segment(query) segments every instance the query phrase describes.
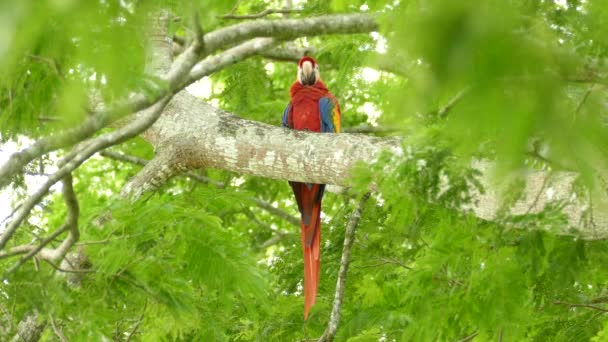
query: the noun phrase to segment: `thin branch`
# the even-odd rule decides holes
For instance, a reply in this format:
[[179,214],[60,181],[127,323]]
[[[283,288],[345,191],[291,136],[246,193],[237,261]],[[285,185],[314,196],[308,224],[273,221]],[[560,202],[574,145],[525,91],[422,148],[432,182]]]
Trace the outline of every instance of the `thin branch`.
[[393,133],[400,132],[400,130],[396,128],[377,126],[372,126],[366,124],[352,127],[343,128],[342,133],[366,134],[388,134]]
[[[148,160],[141,158],[112,151],[101,151],[99,154],[105,157],[116,160],[144,166],[149,162]],[[220,182],[204,176],[199,175],[193,172],[187,172],[182,175],[191,178],[201,183],[210,184],[214,186],[219,188],[223,188],[226,186],[225,183]]]
[[596,304],[603,303],[608,303],[608,296],[599,296],[601,297],[597,297],[590,300],[590,303]]
[[143,321],[145,312],[147,307],[148,302],[146,300],[143,307],[142,312],[139,318],[132,331],[128,336],[127,340],[125,341],[127,342],[131,341],[132,338],[136,333],[139,327]]
[[603,313],[608,313],[608,309],[603,308],[599,306],[591,304],[579,303],[571,303],[559,301],[554,301],[553,304],[561,305],[565,305],[572,308],[573,307],[578,307],[587,308],[599,311]]
[[264,249],[276,244],[283,240],[289,236],[294,236],[296,235],[287,231],[282,231],[274,228],[258,220],[255,214],[249,210],[245,210],[245,215],[259,226],[263,228],[271,231],[275,234],[270,238],[264,242],[258,245],[258,249]]
[[243,1],[244,0],[237,0],[231,10],[230,13],[232,13],[236,12],[236,11],[240,5]]
[[47,259],[42,259],[46,262],[57,271],[59,272],[66,273],[80,273],[78,274],[87,273],[94,273],[97,271],[90,269],[76,269],[78,268],[70,269],[66,269],[62,268],[51,261]]
[[575,111],[575,119],[576,117],[576,116],[580,111],[584,105],[591,93],[595,85],[595,83],[592,83],[586,91],[583,97],[579,103]]
[[193,67],[188,77],[184,82],[184,87],[204,77],[212,74],[238,62],[255,55],[277,43],[276,39],[268,38],[254,38],[221,53],[208,57]]
[[300,220],[296,217],[291,215],[283,210],[275,207],[271,204],[261,199],[252,197],[251,199],[256,205],[265,210],[269,213],[297,226],[300,226]]
[[289,236],[291,234],[277,234],[262,243],[257,247],[260,249],[265,249],[269,247],[277,244]]
[[469,89],[468,87],[461,90],[453,97],[449,100],[447,104],[440,108],[437,112],[437,116],[442,119],[446,117],[451,109],[468,93]]
[[271,37],[283,40],[293,39],[305,36],[315,36],[329,34],[343,34],[362,33],[374,31],[378,29],[378,25],[374,16],[366,14],[338,14],[334,15],[327,15],[307,18],[293,19],[284,19],[270,20],[266,19],[244,22],[219,29],[205,35],[205,50],[209,52],[237,44],[250,39],[260,37]]
[[[183,80],[197,62],[204,51],[205,39],[194,39],[190,46],[174,61],[166,75],[162,78],[160,83],[167,85],[158,89],[154,95],[137,94],[117,102],[107,108],[103,108],[89,115],[82,124],[54,135],[43,138],[24,150],[14,153],[0,169],[0,189],[9,184],[16,173],[20,172],[29,162],[47,153],[63,147],[70,146],[89,138],[101,129],[113,123],[119,119],[129,114],[134,113],[154,105],[182,90],[186,85]],[[0,249],[4,246],[0,240]],[[71,158],[74,154],[68,154]]]
[[55,249],[47,252],[43,257],[44,259],[53,260],[61,260],[73,245],[78,241],[80,234],[78,228],[79,206],[76,196],[73,189],[73,180],[70,173],[63,178],[63,196],[68,212],[66,222],[54,233],[41,242],[38,246],[34,248],[10,268],[6,271],[5,276],[6,276],[12,273],[31,258],[37,254],[48,244],[65,231],[68,231],[68,235],[64,241]]
[[551,177],[552,173],[549,173],[543,180],[543,181],[540,188],[525,214],[529,214],[536,206],[540,198],[548,184]]
[[59,339],[62,342],[68,342],[68,340],[63,333],[57,326],[52,315],[53,314],[49,314],[49,319],[53,330],[55,334]]
[[[404,77],[408,77],[408,69],[407,64],[403,62],[403,58],[399,58],[378,53],[373,52],[369,52],[363,66],[366,66],[381,71]],[[319,49],[312,47],[299,47],[292,44],[287,44],[283,46],[265,50],[261,52],[260,55],[265,58],[277,61],[288,62],[297,62],[302,57],[308,55],[318,55]],[[321,66],[331,68],[336,66],[326,64]]]
[[589,73],[585,74],[564,75],[563,78],[566,81],[574,83],[586,83],[597,84],[608,85],[608,77],[604,76],[599,73]]
[[381,263],[371,265],[359,266],[359,268],[364,268],[375,267],[388,264],[391,264],[399,266],[407,270],[412,270],[412,267],[408,266],[401,262],[393,258],[381,257],[377,257],[379,258],[373,258],[381,261]]
[[467,342],[473,340],[479,333],[477,332],[475,332],[463,338],[455,342]]
[[49,65],[57,75],[58,76],[63,80],[64,76],[61,70],[61,66],[60,65],[55,59],[36,55],[28,54],[27,57],[44,63]]
[[[259,198],[252,197],[250,200],[262,209],[263,209],[269,213],[282,219],[299,227],[300,225],[300,221],[297,217],[293,216],[286,212]],[[144,159],[111,151],[103,151],[99,153],[105,157],[121,161],[144,166],[150,161]],[[182,175],[188,177],[189,177],[199,182],[212,185],[219,188],[225,188],[227,184],[191,172],[187,172]]]
[[267,9],[263,11],[256,14],[241,15],[237,15],[232,13],[220,16],[217,18],[224,19],[256,19],[264,17],[273,14],[287,14],[297,12],[301,12],[301,9],[282,8],[280,9]]
[[72,160],[61,167],[51,176],[47,180],[39,189],[26,200],[25,200],[13,219],[0,237],[0,250],[2,250],[6,244],[26,217],[28,216],[31,210],[48,192],[51,187],[61,179],[65,177],[90,157],[98,151],[127,140],[138,135],[147,129],[156,121],[171,98],[171,96],[165,98],[148,109],[137,119],[114,131],[100,136],[94,139],[77,153]]
[[335,295],[329,322],[325,331],[318,341],[320,342],[333,341],[336,334],[338,325],[340,320],[341,309],[346,285],[346,281],[350,260],[351,251],[358,223],[361,217],[366,202],[370,196],[370,193],[366,193],[361,198],[357,206],[353,212],[345,230],[345,235],[342,254],[336,287]]

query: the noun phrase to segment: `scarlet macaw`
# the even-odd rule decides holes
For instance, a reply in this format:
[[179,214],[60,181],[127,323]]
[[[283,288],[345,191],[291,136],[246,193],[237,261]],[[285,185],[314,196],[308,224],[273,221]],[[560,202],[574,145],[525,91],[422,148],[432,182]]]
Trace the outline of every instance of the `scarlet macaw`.
[[[313,58],[307,56],[300,59],[298,64],[297,79],[292,85],[290,89],[291,100],[284,112],[281,126],[292,129],[326,133],[339,133],[341,124],[341,114],[338,102],[321,80],[318,65]],[[301,236],[304,258],[304,289],[305,303],[304,318],[307,319],[310,308],[315,304],[319,280],[320,262],[320,230],[321,222],[320,218],[322,198],[326,184],[315,184],[289,181],[294,193],[301,216]]]

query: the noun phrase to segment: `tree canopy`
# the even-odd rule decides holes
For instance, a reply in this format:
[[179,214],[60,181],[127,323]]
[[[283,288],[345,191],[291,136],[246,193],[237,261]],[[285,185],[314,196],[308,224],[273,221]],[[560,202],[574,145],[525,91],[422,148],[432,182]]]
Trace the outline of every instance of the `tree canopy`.
[[[26,0],[0,3],[0,214],[0,339],[18,341],[299,341],[310,340],[367,341],[608,341],[607,302],[608,264],[608,64],[608,8],[602,0],[378,1],[355,0],[113,1]],[[342,135],[290,131],[279,127],[300,56],[311,55],[320,63],[321,77],[342,106]],[[318,298],[308,320],[303,320],[302,255],[298,210],[287,180],[339,185],[324,196],[322,220],[321,278]]]

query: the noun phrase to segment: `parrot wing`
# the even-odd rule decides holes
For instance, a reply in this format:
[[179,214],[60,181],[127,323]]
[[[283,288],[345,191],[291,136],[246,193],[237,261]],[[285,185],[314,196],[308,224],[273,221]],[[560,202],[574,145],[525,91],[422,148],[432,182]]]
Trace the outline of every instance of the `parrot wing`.
[[290,102],[285,109],[283,114],[282,121],[282,127],[291,128],[293,129],[293,117],[292,106]]
[[319,108],[321,120],[321,132],[328,133],[339,133],[341,129],[341,112],[337,101],[334,96],[330,94],[329,96],[322,97],[319,101]]

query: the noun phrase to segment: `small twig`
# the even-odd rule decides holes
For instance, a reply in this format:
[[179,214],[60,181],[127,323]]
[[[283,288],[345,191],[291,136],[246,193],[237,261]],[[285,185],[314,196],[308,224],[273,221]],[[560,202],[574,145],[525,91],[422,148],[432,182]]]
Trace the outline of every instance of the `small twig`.
[[65,121],[63,119],[59,117],[47,116],[38,116],[38,120],[41,122],[61,122]]
[[288,234],[277,234],[272,237],[264,242],[260,244],[259,244],[258,248],[261,249],[265,249],[269,247],[277,244],[290,235]]
[[261,199],[257,198],[251,198],[252,202],[253,202],[259,207],[263,209],[269,213],[282,219],[293,224],[293,225],[300,226],[300,219],[280,209],[275,207],[271,204]]
[[229,13],[231,14],[235,12],[236,12],[236,11],[241,3],[244,1],[242,0],[237,0]]
[[144,316],[147,306],[148,302],[146,298],[142,312],[139,318],[132,331],[128,336],[127,340],[125,341],[127,342],[131,341],[132,338],[136,333],[139,327],[143,321]]
[[9,215],[4,218],[0,223],[0,225],[4,224],[7,220],[13,216],[17,210],[19,210],[22,205],[23,204],[20,204],[14,208]]
[[186,43],[186,39],[183,37],[175,35],[173,35],[172,38],[173,42],[180,45],[185,45]]
[[400,130],[396,128],[388,127],[378,127],[367,125],[358,125],[360,126],[350,127],[345,128],[341,131],[344,133],[367,134],[386,134],[399,132]]
[[608,296],[602,296],[590,300],[590,303],[596,304],[603,303],[608,303]]
[[582,303],[571,303],[559,301],[554,301],[553,304],[561,305],[565,305],[571,307],[577,307],[588,308],[599,311],[603,313],[607,313],[608,309],[603,308],[595,305]]
[[237,19],[241,20],[246,19],[255,19],[264,17],[273,14],[285,14],[299,12],[303,11],[300,9],[285,8],[279,9],[267,9],[263,11],[256,14],[238,15],[230,13],[217,18],[224,19]]
[[62,79],[64,78],[61,68],[59,64],[55,59],[44,57],[41,56],[28,54],[27,57],[31,58],[31,59],[39,61],[48,64],[58,76]]
[[[106,151],[101,151],[99,154],[105,157],[116,160],[144,166],[149,162],[148,160],[112,151]],[[184,176],[191,178],[199,182],[209,184],[219,188],[223,188],[226,186],[225,183],[220,182],[204,176],[199,175],[193,172],[185,172]]]
[[370,196],[370,193],[366,193],[362,197],[352,214],[345,230],[345,235],[342,254],[332,309],[328,325],[324,333],[318,340],[319,342],[332,341],[335,337],[340,319],[341,312],[341,308],[345,291],[347,274],[350,262],[350,255],[358,223],[362,215],[364,208],[366,202]]
[[8,270],[5,272],[5,277],[15,271],[28,260],[37,254],[48,244],[65,231],[69,231],[69,234],[60,246],[48,253],[50,255],[44,259],[54,259],[61,260],[79,238],[78,222],[79,210],[79,206],[73,187],[73,182],[71,174],[69,174],[64,177],[63,184],[63,196],[68,212],[66,222],[55,232],[45,239],[36,247],[31,250]]
[[595,85],[595,83],[592,83],[589,87],[585,93],[583,97],[579,103],[575,111],[574,120],[576,120],[576,117],[584,105],[591,93]]
[[114,131],[107,133],[95,138],[74,155],[73,159],[62,166],[51,176],[47,180],[38,190],[24,201],[22,206],[16,213],[13,219],[0,236],[0,251],[6,245],[22,222],[27,217],[34,206],[40,202],[54,184],[68,175],[85,161],[98,151],[127,140],[136,136],[151,126],[158,118],[166,105],[172,97],[171,95],[164,98],[160,101],[149,108],[137,119]]
[[550,171],[549,173],[545,178],[542,183],[540,188],[533,201],[528,208],[526,212],[526,215],[530,213],[534,208],[537,204],[539,200],[547,185],[552,173]]
[[[205,51],[205,47],[204,34],[203,28],[201,26],[199,17],[198,12],[195,12],[195,13],[192,20],[193,22],[194,39],[196,40],[198,48],[197,48],[199,52],[201,52]],[[205,56],[200,56],[200,58],[201,58]]]
[[478,332],[474,332],[474,333],[468,336],[464,337],[464,338],[457,341],[455,342],[465,342],[473,340],[478,334]]
[[53,314],[49,314],[49,318],[52,328],[54,332],[61,342],[68,342],[68,340],[63,333],[57,326],[52,315]]
[[70,270],[71,269],[64,269],[60,267],[53,262],[49,260],[45,259],[42,259],[50,265],[56,270],[63,273],[93,273],[97,272],[95,270],[87,269],[79,269],[75,268]]
[[455,96],[451,98],[447,104],[440,108],[437,112],[437,116],[442,119],[446,117],[451,109],[467,94],[470,88],[466,87],[458,92]]
[[380,263],[371,265],[359,266],[359,268],[367,268],[380,266],[388,264],[393,264],[401,267],[407,270],[412,270],[412,267],[408,266],[397,260],[392,258],[378,257],[379,258],[374,258],[383,262]]
[[[299,227],[300,225],[300,221],[297,217],[293,216],[286,212],[261,199],[252,197],[251,200],[255,204],[269,213],[295,225]],[[102,151],[99,155],[113,159],[144,166],[149,162],[148,160],[111,151]],[[191,178],[199,182],[212,185],[218,188],[225,188],[227,184],[197,174],[193,172],[187,172],[182,175]]]

